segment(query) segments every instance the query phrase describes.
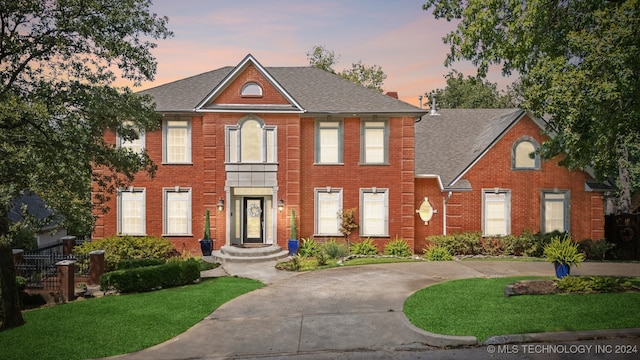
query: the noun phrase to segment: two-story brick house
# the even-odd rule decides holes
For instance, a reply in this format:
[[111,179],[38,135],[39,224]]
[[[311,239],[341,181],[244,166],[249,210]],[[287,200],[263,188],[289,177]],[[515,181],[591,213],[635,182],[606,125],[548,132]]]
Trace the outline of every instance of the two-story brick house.
[[163,236],[171,239],[177,249],[197,250],[202,236],[205,210],[211,209],[211,234],[216,240],[215,247],[248,243],[278,244],[285,249],[289,232],[290,210],[295,209],[300,237],[341,238],[337,213],[340,209],[359,208],[359,235],[384,240],[398,236],[413,244],[414,208],[414,124],[425,111],[391,97],[352,83],[334,74],[312,67],[264,67],[249,54],[235,67],[227,67],[143,91],[154,98],[159,112],[164,116],[161,131],[144,134],[135,143],[122,143],[115,134],[107,134],[106,141],[137,149],[145,148],[158,167],[155,179],[140,175],[128,189],[121,189],[110,207],[115,210],[99,216],[93,237],[98,238],[118,234]]
[[[588,191],[588,174],[559,167],[556,162],[527,157],[543,141],[537,121],[518,109],[498,110],[442,110],[440,115],[426,115],[427,111],[350,82],[334,74],[312,67],[264,67],[250,54],[234,67],[226,67],[142,91],[153,97],[162,116],[162,130],[144,134],[135,142],[122,142],[113,132],[106,135],[106,141],[136,149],[144,148],[159,167],[155,179],[140,175],[129,188],[121,189],[109,205],[112,211],[97,216],[94,239],[119,234],[164,236],[172,240],[176,248],[199,252],[198,239],[202,237],[205,209],[211,209],[211,236],[216,239],[215,248],[251,243],[274,244],[286,249],[291,209],[296,210],[299,237],[341,238],[337,214],[341,209],[357,208],[358,227],[350,240],[373,238],[380,249],[389,239],[404,238],[417,253],[424,249],[424,236],[461,231],[483,231],[487,235],[556,229],[570,230],[579,237],[602,238],[603,219],[601,194]],[[432,216],[426,224],[417,212],[426,197]]]

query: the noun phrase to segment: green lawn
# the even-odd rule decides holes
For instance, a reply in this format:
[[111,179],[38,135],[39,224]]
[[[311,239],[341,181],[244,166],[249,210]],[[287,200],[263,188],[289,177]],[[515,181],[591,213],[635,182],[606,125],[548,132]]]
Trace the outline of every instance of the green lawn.
[[404,305],[404,312],[414,325],[427,331],[442,334],[464,336],[476,336],[480,342],[494,335],[543,332],[627,328],[640,327],[640,312],[635,310],[640,302],[640,293],[611,293],[536,295],[504,297],[505,286],[516,281],[535,277],[513,277],[509,278],[477,278],[451,281],[431,286],[417,292],[407,299]]
[[261,282],[240,278],[225,277],[205,280],[198,284],[152,292],[106,297],[80,301],[24,312],[25,325],[18,328],[0,332],[0,357],[6,359],[81,359],[111,356],[141,350],[165,341],[183,332],[201,320],[223,304],[234,298],[263,286]]

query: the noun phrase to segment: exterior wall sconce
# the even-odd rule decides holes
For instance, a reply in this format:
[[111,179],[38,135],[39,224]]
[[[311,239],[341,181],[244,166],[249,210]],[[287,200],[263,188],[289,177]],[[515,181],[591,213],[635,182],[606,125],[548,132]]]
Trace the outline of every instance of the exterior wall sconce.
[[224,201],[221,197],[217,205],[217,207],[218,211],[221,212],[224,210]]
[[281,198],[278,203],[278,211],[281,212],[283,211],[284,207],[284,200]]

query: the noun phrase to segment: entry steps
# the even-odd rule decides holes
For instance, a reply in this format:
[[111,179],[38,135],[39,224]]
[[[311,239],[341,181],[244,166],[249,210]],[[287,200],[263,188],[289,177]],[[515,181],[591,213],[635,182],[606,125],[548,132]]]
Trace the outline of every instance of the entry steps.
[[280,246],[274,244],[269,246],[261,247],[250,247],[249,248],[223,245],[221,249],[212,252],[211,260],[214,262],[223,263],[252,263],[268,261],[276,261],[288,257],[289,255],[287,250],[283,250]]

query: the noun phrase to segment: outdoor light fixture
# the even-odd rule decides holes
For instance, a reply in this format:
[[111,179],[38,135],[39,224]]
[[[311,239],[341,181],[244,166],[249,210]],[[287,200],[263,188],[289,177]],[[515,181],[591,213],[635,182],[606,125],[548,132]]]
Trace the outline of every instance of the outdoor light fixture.
[[284,207],[284,200],[281,198],[278,203],[278,211],[281,212],[283,211]]
[[217,207],[218,211],[221,212],[224,210],[224,201],[221,197],[217,205]]

